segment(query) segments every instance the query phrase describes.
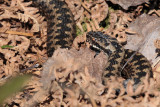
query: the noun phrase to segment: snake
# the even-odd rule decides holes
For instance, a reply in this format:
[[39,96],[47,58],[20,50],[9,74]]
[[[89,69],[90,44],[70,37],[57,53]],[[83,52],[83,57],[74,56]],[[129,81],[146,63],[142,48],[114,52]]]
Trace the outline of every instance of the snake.
[[[151,66],[149,62],[146,57],[145,57],[140,53],[137,52],[131,60],[127,66],[130,68],[130,72],[119,72],[121,71],[121,67],[134,53],[134,51],[128,49],[124,49],[122,45],[117,41],[117,39],[107,35],[99,31],[91,31],[86,34],[87,40],[86,38],[86,42],[89,42],[90,46],[98,50],[98,51],[102,51],[108,56],[109,56],[108,62],[105,68],[104,72],[102,76],[103,84],[105,85],[110,77],[113,76],[121,76],[125,78],[125,79],[132,78],[138,83],[143,80],[143,79],[148,73],[150,77],[153,77]],[[76,36],[76,26],[73,15],[71,11],[68,6],[64,0],[31,0],[33,4],[33,6],[39,8],[39,12],[43,15],[44,15],[47,22],[47,57],[51,57],[56,49],[61,48],[71,48],[73,41]]]
[[[106,83],[111,76],[121,76],[126,79],[131,78],[136,82],[134,83],[138,83],[143,80],[144,77],[149,73],[149,77],[153,77],[151,66],[149,62],[145,56],[138,52],[135,54],[129,63],[125,68],[125,69],[121,71],[121,68],[128,60],[134,53],[134,51],[128,49],[124,49],[122,45],[117,41],[117,39],[102,33],[103,32],[97,31],[91,31],[86,34],[87,40],[86,38],[86,42],[89,42],[90,46],[100,51],[103,51],[108,57],[109,55],[109,59],[104,72],[102,76],[103,84],[107,84]],[[76,26],[73,15],[69,8],[64,0],[32,0],[33,4],[37,7],[39,8],[41,14],[42,13],[46,17],[47,23],[47,53],[48,57],[51,57],[56,49],[60,47],[61,48],[71,48],[71,46],[76,35]],[[124,70],[129,67],[129,71]]]
[[[104,72],[102,76],[103,84],[107,84],[106,83],[111,76],[121,76],[126,79],[131,78],[136,82],[134,83],[138,83],[143,80],[144,77],[149,73],[149,77],[153,77],[151,66],[149,62],[145,56],[138,52],[135,54],[129,63],[125,68],[125,69],[121,71],[121,68],[135,52],[131,50],[127,49],[124,49],[122,45],[117,41],[117,39],[102,33],[103,32],[97,31],[91,31],[86,34],[86,38],[87,36],[86,42],[89,42],[90,46],[100,51],[103,51],[108,57],[109,55],[109,59]],[[56,49],[60,47],[61,48],[71,48],[71,46],[76,35],[76,26],[73,15],[69,8],[64,0],[32,0],[34,6],[38,7],[41,13],[46,17],[47,23],[47,53],[48,57],[51,57]],[[127,68],[129,68],[129,70],[124,70]]]
[[[108,56],[108,62],[102,75],[103,84],[106,85],[107,83],[111,78],[111,76],[116,76],[116,77],[120,76],[124,78],[125,79],[131,79],[135,82],[133,83],[136,84],[142,83],[142,82],[148,73],[149,78],[152,78],[153,76],[151,65],[147,58],[139,52],[134,51],[130,49],[124,49],[121,43],[119,43],[117,39],[108,35],[103,33],[104,32],[96,31],[91,31],[86,34],[86,43],[87,41],[92,49],[93,49],[100,52],[102,51],[103,52]],[[128,62],[126,67],[124,68],[126,69],[122,69],[125,64],[130,58],[132,59]],[[132,58],[131,56],[135,53],[136,53]]]
[[[43,16],[44,16],[46,21],[47,21],[47,38],[46,42],[47,46],[47,55],[48,57],[52,57],[53,54],[56,49],[61,48],[66,48],[70,49],[73,43],[73,41],[76,36],[76,26],[73,15],[67,4],[64,0],[29,0],[32,1],[32,6],[37,8],[39,9],[39,13]],[[19,106],[19,105],[15,100],[8,105],[11,106],[15,106],[13,105]],[[23,97],[24,99],[26,94],[24,92],[24,94]],[[21,96],[20,98],[19,97],[21,103]],[[32,91],[32,88],[31,89]]]
[[32,0],[34,6],[38,8],[39,8],[39,10],[40,14],[44,15],[47,22],[47,42],[46,40],[47,46],[47,56],[50,57],[53,55],[54,51],[58,48],[71,48],[73,41],[76,35],[76,26],[73,15],[68,6],[64,0]]

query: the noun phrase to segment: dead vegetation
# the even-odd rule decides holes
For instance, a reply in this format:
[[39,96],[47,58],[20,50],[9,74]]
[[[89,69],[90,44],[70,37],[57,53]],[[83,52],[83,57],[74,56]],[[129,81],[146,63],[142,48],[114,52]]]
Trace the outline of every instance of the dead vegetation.
[[[159,80],[160,74],[160,62],[159,64],[160,47],[159,43],[160,37],[160,30],[159,26],[160,20],[160,3],[156,0],[156,3],[151,1],[146,0],[144,1],[130,0],[126,2],[128,0],[120,0],[117,2],[114,0],[109,1],[101,0],[65,0],[72,12],[77,26],[77,38],[75,39],[73,49],[69,50],[65,49],[60,49],[56,50],[52,58],[47,59],[46,50],[46,22],[43,17],[38,13],[38,9],[31,6],[32,2],[25,0],[2,0],[0,3],[0,74],[0,84],[4,84],[8,78],[16,76],[18,74],[23,74],[30,73],[34,75],[25,87],[23,91],[17,93],[6,100],[4,106],[20,106],[24,107],[35,106],[60,106],[69,107],[67,106],[76,107],[80,106],[87,107],[123,107],[127,106],[134,107],[138,106],[145,107],[155,107],[160,106],[160,90],[159,92],[160,84]],[[141,53],[142,53],[151,61],[154,73],[154,78],[148,81],[147,76],[143,83],[134,90],[132,81],[128,82],[127,88],[122,87],[124,79],[120,77],[116,77],[111,79],[106,86],[102,85],[101,75],[107,62],[107,56],[101,53],[95,57],[95,53],[86,47],[84,43],[85,41],[85,33],[92,30],[102,31],[112,36],[117,38],[119,42],[125,43],[127,40],[127,45],[124,47],[136,50],[138,46]],[[80,48],[78,44],[82,44]],[[144,51],[148,49],[148,52]]]

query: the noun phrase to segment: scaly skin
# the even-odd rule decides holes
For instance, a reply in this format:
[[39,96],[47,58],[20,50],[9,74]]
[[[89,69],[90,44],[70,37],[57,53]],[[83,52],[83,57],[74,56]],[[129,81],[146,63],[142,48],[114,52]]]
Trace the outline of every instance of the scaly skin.
[[121,64],[124,54],[124,48],[123,50],[121,43],[120,45],[116,39],[104,34],[103,33],[98,31],[99,32],[95,32],[91,31],[92,32],[88,32],[86,36],[87,40],[92,47],[98,49],[96,50],[102,51],[109,56],[108,62],[106,66],[105,71],[102,76],[104,86],[105,84],[106,86],[106,82],[110,79],[111,76],[117,76],[121,74],[118,71],[118,70],[120,66],[120,62]]
[[[148,73],[150,77],[153,77],[153,75],[150,63],[149,62],[146,57],[145,57],[140,53],[138,51],[128,64],[125,70],[121,71],[121,69],[123,66],[134,53],[134,51],[126,49],[123,49],[122,45],[114,38],[111,37],[98,31],[99,32],[90,31],[92,32],[88,32],[86,36],[86,42],[89,42],[90,46],[94,48],[99,51],[102,51],[109,56],[108,63],[106,66],[105,71],[104,71],[102,79],[103,79],[103,83],[105,86],[108,80],[109,80],[111,76],[121,76],[126,79],[133,79],[135,83],[136,84],[140,83],[143,80],[147,73]],[[125,71],[127,68],[128,66],[129,70]]]
[[[153,77],[153,73],[152,70],[151,65],[147,58],[141,54],[142,53],[137,52],[130,61],[128,65],[125,68],[122,73],[122,77],[126,78],[126,79],[130,78],[134,80],[135,82],[135,84],[137,84],[143,80],[147,74],[148,73],[151,78]],[[123,64],[125,64],[128,60],[134,53],[135,51],[129,49],[125,49],[125,53],[123,61],[122,65]],[[127,72],[127,75],[125,71],[126,70],[130,72]]]
[[[39,8],[40,13],[45,16],[45,18],[47,21],[47,53],[48,57],[51,57],[55,50],[60,47],[61,48],[70,48],[72,44],[76,34],[76,29],[75,25],[76,25],[74,21],[73,16],[70,10],[67,5],[64,1],[65,0],[32,0],[33,4],[35,7]],[[33,99],[31,97],[33,95],[26,95],[25,91],[23,94],[23,96],[19,96],[19,97],[17,100],[16,98],[16,102],[10,102],[12,103],[7,105],[10,106],[14,106],[14,105],[18,106],[29,107],[37,106],[37,105],[42,102],[37,102],[37,100],[33,101],[32,102]],[[24,98],[25,100],[25,97],[29,101],[25,102],[22,103],[26,103],[27,104],[22,104],[16,103],[17,101],[23,102],[21,100]],[[39,94],[41,95],[45,93],[38,92],[40,93],[35,94],[39,96]],[[37,98],[38,97],[34,98],[37,99]],[[29,99],[32,99],[32,100],[30,100]]]
[[76,29],[75,25],[76,25],[74,21],[73,16],[70,10],[67,5],[64,1],[65,0],[32,0],[34,5],[35,6],[39,8],[41,13],[45,15],[47,22],[47,53],[48,57],[51,57],[53,53],[58,47],[63,48],[70,48],[72,44],[76,34]]

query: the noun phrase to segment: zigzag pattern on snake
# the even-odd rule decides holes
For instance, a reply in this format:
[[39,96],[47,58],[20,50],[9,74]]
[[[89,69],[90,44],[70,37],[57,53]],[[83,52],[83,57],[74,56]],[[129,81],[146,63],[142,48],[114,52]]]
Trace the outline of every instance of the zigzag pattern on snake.
[[[74,21],[73,16],[70,10],[67,5],[64,1],[65,0],[30,0],[33,2],[33,6],[39,8],[39,12],[43,15],[44,15],[46,20],[47,20],[47,53],[48,57],[51,57],[55,50],[60,47],[61,48],[70,48],[76,35],[76,25]],[[7,105],[10,106],[20,106],[20,104],[16,102],[18,102],[18,101],[22,102],[21,100],[24,98],[28,98],[32,97],[27,93],[25,92],[18,98],[16,98],[16,101],[10,102],[12,103]],[[27,89],[31,91],[32,91],[32,88]],[[25,104],[24,106],[26,106]],[[31,97],[28,97],[29,96]],[[37,102],[36,103],[37,105]]]
[[[152,69],[150,64],[146,57],[142,55],[142,54],[138,52],[136,53],[128,64],[122,72],[121,73],[121,69],[123,66],[134,53],[134,51],[127,49],[123,49],[122,45],[114,38],[103,33],[98,31],[99,32],[90,31],[92,32],[88,32],[86,36],[87,39],[86,40],[90,45],[90,46],[99,51],[103,51],[107,56],[109,56],[108,62],[104,72],[103,75],[102,80],[103,78],[103,84],[107,84],[106,83],[110,78],[112,76],[121,76],[126,79],[133,79],[135,83],[136,84],[140,83],[143,80],[147,73],[149,74],[149,77],[153,77]],[[125,71],[126,69],[128,70],[126,71]],[[126,68],[130,68],[128,69]]]
[[33,5],[39,8],[40,12],[41,13],[45,15],[47,22],[47,53],[48,57],[51,57],[53,53],[58,47],[63,48],[70,48],[72,44],[76,34],[76,29],[75,25],[76,25],[74,21],[73,16],[70,10],[67,5],[64,1],[65,0],[31,0],[33,1]]
[[[105,84],[109,77],[112,76],[121,76],[127,79],[128,78],[133,78],[135,81],[135,83],[139,83],[148,72],[151,78],[152,76],[151,66],[148,61],[142,54],[138,53],[134,56],[128,65],[131,65],[130,70],[130,72],[126,71],[127,72],[118,72],[121,68],[123,62],[123,65],[134,52],[130,50],[124,50],[122,46],[116,39],[106,35],[101,32],[92,32],[92,31],[87,34],[87,39],[93,47],[99,49],[97,50],[104,51],[109,57],[109,62],[107,66],[103,75],[103,79],[104,83]],[[75,37],[75,24],[72,13],[71,12],[68,7],[64,1],[65,0],[47,0],[49,1],[41,0],[32,0],[35,5],[39,7],[41,12],[45,14],[47,21],[47,53],[49,57],[51,57],[55,49],[59,47],[64,48],[70,48]]]
[[[144,78],[147,73],[151,76],[152,78],[153,74],[151,70],[151,66],[148,61],[142,54],[138,53],[136,54],[130,62],[130,72],[117,72],[122,68],[120,68],[128,59],[134,52],[135,51],[127,50],[123,49],[122,45],[118,43],[116,39],[104,34],[101,32],[96,32],[90,31],[92,32],[87,33],[87,42],[89,42],[91,46],[95,48],[100,51],[103,51],[105,54],[109,56],[108,65],[106,65],[105,71],[103,74],[103,81],[105,85],[110,76],[121,76],[127,79],[132,77],[138,84]],[[70,48],[75,37],[76,33],[75,24],[72,13],[71,12],[64,0],[31,0],[33,1],[33,5],[39,8],[40,12],[45,15],[47,22],[47,53],[48,57],[51,57],[54,51],[55,50],[59,47],[64,48]],[[14,105],[18,103],[13,103],[10,105]]]

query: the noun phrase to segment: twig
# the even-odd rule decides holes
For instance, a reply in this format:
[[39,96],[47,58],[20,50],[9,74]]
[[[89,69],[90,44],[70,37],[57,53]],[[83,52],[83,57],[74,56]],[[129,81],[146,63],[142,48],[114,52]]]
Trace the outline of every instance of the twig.
[[81,4],[88,13],[91,14],[91,11],[86,7],[82,1],[83,0],[80,0]]
[[144,45],[149,38],[149,36],[147,36],[146,39],[143,39],[139,42],[141,43],[138,48],[132,55],[124,65],[121,70],[122,73],[123,70],[126,66],[131,60],[140,49],[142,49],[142,45],[143,47]]
[[24,72],[30,70],[34,68],[36,68],[40,65],[39,64],[35,64],[30,67],[26,68],[22,70],[20,70],[20,72]]
[[29,37],[33,36],[33,33],[27,33],[23,32],[11,31],[10,30],[3,32],[4,31],[0,31],[0,33],[4,33],[17,35],[29,36]]

